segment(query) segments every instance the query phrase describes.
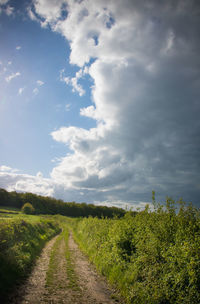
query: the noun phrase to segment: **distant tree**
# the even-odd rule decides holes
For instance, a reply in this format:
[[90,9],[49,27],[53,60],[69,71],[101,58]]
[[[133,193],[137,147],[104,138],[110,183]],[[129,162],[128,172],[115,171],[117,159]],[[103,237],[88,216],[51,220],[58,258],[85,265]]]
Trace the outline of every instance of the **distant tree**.
[[99,218],[104,217],[111,218],[115,216],[122,217],[125,215],[126,211],[120,208],[112,207],[101,206],[97,206],[92,204],[81,203],[71,202],[65,202],[61,200],[58,200],[52,197],[46,197],[31,193],[26,193],[8,192],[5,190],[0,188],[0,206],[20,208],[24,213],[28,213],[23,210],[28,201],[34,209],[32,212],[30,208],[30,213],[39,214],[60,214],[65,216],[74,217],[88,217],[90,216]]
[[22,208],[22,212],[26,214],[34,214],[35,212],[35,210],[33,206],[31,205],[33,204],[31,204],[27,202],[27,203],[24,204]]

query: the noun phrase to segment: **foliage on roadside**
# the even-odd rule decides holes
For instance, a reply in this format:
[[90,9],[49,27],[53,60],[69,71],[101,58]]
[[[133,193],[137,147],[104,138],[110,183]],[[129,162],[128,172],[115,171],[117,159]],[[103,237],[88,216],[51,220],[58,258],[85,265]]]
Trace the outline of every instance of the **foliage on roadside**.
[[136,216],[127,213],[124,218],[118,219],[100,219],[94,218],[82,219],[71,221],[75,236],[81,247],[89,256],[91,260],[104,275],[106,275],[110,282],[117,285],[123,295],[127,299],[127,303],[173,304],[192,303],[200,303],[200,211],[191,205],[187,206],[180,200],[178,203],[180,207],[178,213],[175,208],[175,203],[172,199],[168,198],[164,207],[154,202],[154,210],[150,211],[148,205],[144,211],[138,212]]
[[36,258],[40,252],[46,241],[58,233],[60,229],[56,221],[45,218],[25,215],[18,216],[19,215],[8,218],[1,218],[0,221],[0,296],[1,300],[7,295],[12,288],[14,288],[16,282],[18,282],[27,275]]

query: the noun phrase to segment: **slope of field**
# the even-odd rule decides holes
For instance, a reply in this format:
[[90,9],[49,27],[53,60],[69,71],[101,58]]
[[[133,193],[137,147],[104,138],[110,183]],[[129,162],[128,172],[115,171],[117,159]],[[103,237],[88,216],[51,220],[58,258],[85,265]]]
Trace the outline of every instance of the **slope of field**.
[[11,210],[5,209],[0,209],[0,299],[3,304],[4,301],[9,292],[14,288],[15,284],[25,277],[30,270],[33,263],[41,251],[42,248],[47,241],[60,231],[58,224],[53,218],[44,217],[27,215],[22,214],[21,211]]
[[134,216],[128,213],[124,218],[118,219],[100,219],[94,218],[71,220],[71,225],[73,228],[76,239],[82,249],[101,272],[114,284],[120,289],[121,293],[126,299],[128,303],[150,303],[154,304],[169,303],[200,303],[200,211],[191,206],[185,206],[180,200],[180,211],[176,212],[173,201],[168,199],[165,207],[157,205],[152,213],[147,206],[144,211],[139,212]]

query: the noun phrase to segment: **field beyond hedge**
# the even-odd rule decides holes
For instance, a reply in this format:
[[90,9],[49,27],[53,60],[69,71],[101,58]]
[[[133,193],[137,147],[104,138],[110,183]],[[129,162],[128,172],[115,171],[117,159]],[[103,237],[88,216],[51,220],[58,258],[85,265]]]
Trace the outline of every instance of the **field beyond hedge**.
[[158,304],[177,303],[181,304],[185,303],[192,304],[200,303],[200,211],[192,206],[186,206],[180,201],[180,209],[177,214],[172,200],[168,198],[165,208],[157,204],[153,212],[149,210],[148,205],[144,211],[139,212],[134,216],[130,212],[120,219],[100,219],[94,218],[71,220],[71,225],[73,229],[75,237],[83,251],[88,255],[99,271],[105,275],[111,283],[115,284],[120,290],[122,295],[127,299],[127,303],[139,303]]

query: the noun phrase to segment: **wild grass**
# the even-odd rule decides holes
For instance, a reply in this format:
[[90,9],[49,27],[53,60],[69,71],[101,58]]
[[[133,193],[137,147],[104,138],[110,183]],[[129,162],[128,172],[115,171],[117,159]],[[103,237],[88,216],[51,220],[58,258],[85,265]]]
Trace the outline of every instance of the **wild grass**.
[[50,289],[54,286],[54,275],[56,271],[58,262],[57,255],[59,248],[61,242],[63,238],[63,233],[61,233],[56,240],[51,251],[50,259],[48,269],[46,275],[46,287]]
[[54,287],[54,274],[56,273],[58,264],[59,262],[59,251],[61,243],[64,239],[65,245],[65,250],[63,258],[66,259],[66,287],[76,291],[80,291],[80,288],[78,283],[78,279],[74,269],[74,263],[72,255],[70,251],[68,243],[69,241],[69,235],[68,224],[67,226],[68,218],[67,220],[65,219],[67,218],[59,216],[62,222],[62,232],[58,237],[53,247],[51,252],[49,265],[48,270],[46,276],[46,287],[50,289]]
[[41,251],[46,241],[58,233],[60,229],[57,222],[48,218],[37,216],[31,216],[20,214],[16,214],[12,213],[8,214],[1,213],[0,222],[0,296],[2,301],[10,291],[10,290],[14,288],[15,284],[25,277],[30,270],[35,260]]
[[75,266],[74,259],[71,252],[69,248],[69,231],[68,228],[64,236],[65,240],[66,246],[65,256],[67,261],[67,270],[66,268],[67,273],[68,281],[69,279],[68,287],[72,289],[73,290],[81,292],[79,291],[81,291],[80,287],[78,283],[78,278],[75,271]]

